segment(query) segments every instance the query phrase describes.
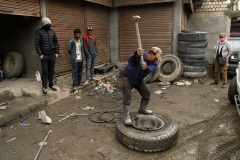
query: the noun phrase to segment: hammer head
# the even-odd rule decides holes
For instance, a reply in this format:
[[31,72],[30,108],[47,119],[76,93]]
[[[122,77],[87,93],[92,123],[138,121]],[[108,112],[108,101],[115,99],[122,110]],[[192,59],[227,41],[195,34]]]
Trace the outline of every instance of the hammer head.
[[137,15],[135,16],[132,17],[132,18],[134,22],[137,22],[139,18],[140,20],[141,17]]

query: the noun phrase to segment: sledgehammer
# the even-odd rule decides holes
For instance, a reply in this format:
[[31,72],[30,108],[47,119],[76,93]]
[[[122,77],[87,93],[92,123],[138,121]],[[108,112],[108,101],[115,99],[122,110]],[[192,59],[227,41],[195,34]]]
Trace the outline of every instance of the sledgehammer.
[[[138,48],[141,48],[142,50],[142,46],[140,36],[138,24],[138,19],[140,19],[140,16],[136,15],[137,16],[133,16],[132,18],[135,24],[136,31],[138,44]],[[141,57],[141,63],[143,63],[144,62],[143,57],[142,55]]]

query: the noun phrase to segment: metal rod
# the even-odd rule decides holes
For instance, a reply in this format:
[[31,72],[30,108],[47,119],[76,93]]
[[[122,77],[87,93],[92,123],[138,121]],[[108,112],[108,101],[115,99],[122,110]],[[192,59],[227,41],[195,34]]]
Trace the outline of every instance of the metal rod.
[[[75,115],[71,115],[74,116],[88,116],[90,114],[73,114]],[[69,115],[67,115],[57,115],[60,117],[65,117]]]
[[44,143],[41,143],[40,147],[34,159],[35,160],[36,160],[41,150],[49,135],[49,134],[53,131],[49,130],[43,142]]
[[60,122],[69,117],[75,114],[76,113],[71,113],[73,114],[68,115],[60,120],[58,121]]

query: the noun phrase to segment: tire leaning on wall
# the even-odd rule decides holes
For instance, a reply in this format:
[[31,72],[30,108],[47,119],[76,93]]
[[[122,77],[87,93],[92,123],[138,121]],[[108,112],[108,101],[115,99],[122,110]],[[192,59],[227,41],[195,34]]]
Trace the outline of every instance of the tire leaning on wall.
[[[172,82],[176,81],[182,76],[183,70],[183,64],[181,60],[178,56],[171,54],[167,54],[162,57],[162,61],[160,61],[159,68],[159,73],[158,80],[159,80],[163,82]],[[171,63],[174,64],[175,68],[173,70],[170,74],[165,73],[163,69],[164,67],[167,63]]]
[[23,54],[21,54],[17,52],[11,51],[13,52],[8,53],[4,59],[3,68],[3,73],[5,78],[18,78],[23,72],[25,64],[24,63],[24,59],[22,55]]

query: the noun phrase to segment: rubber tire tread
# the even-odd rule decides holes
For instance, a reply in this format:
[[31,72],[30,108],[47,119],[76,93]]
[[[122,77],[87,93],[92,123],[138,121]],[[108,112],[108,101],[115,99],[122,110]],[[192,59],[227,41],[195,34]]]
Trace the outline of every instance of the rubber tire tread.
[[[182,76],[183,70],[183,64],[181,60],[178,56],[171,54],[167,54],[162,57],[162,61],[160,62],[159,71],[159,75],[158,80],[162,81],[163,82],[172,82],[176,81]],[[162,67],[167,63],[169,62],[173,62],[175,64],[175,68],[173,72],[170,74],[164,74],[162,70]]]
[[183,33],[185,32],[178,33],[178,40],[181,41],[207,41],[207,32],[203,32],[195,31],[197,32]]
[[195,31],[187,30],[181,30],[181,32],[186,33],[195,33]]
[[[22,54],[21,54],[17,52],[11,51],[13,52],[8,53],[5,58],[4,60],[3,67],[3,73],[5,78],[16,78],[20,76],[23,71],[24,67],[25,63],[24,65],[24,60]],[[14,63],[13,68],[10,70],[8,67],[8,65],[12,65],[7,63],[10,63],[9,58],[12,58]]]
[[178,57],[181,59],[193,59],[200,60],[207,59],[207,53],[203,54],[178,54]]
[[184,71],[182,72],[202,72],[206,71],[206,67],[202,66],[201,67],[189,66],[184,65]]
[[208,64],[208,60],[207,59],[201,60],[187,59],[181,59],[184,65],[191,66],[199,67],[204,66],[206,66]]
[[182,47],[193,48],[206,48],[208,45],[208,41],[178,41],[177,44],[178,47]]
[[207,74],[207,72],[205,71],[203,72],[183,72],[183,77],[190,78],[201,78],[206,76]]
[[[160,118],[164,121],[165,125],[161,128],[157,130],[153,131],[144,131],[138,130],[130,126],[125,126],[122,118],[116,122],[116,136],[119,141],[124,145],[131,149],[139,151],[148,152],[155,152],[165,150],[173,146],[176,142],[178,137],[178,133],[179,131],[177,123],[168,117],[164,115],[159,113],[152,114]],[[135,116],[131,114],[131,118]],[[136,116],[139,113],[135,113]]]
[[206,48],[191,48],[181,47],[177,47],[177,51],[178,53],[187,54],[202,54],[206,53]]
[[235,104],[235,101],[234,96],[237,95],[238,95],[237,86],[237,80],[236,76],[231,80],[228,90],[228,97],[229,101],[233,104]]

